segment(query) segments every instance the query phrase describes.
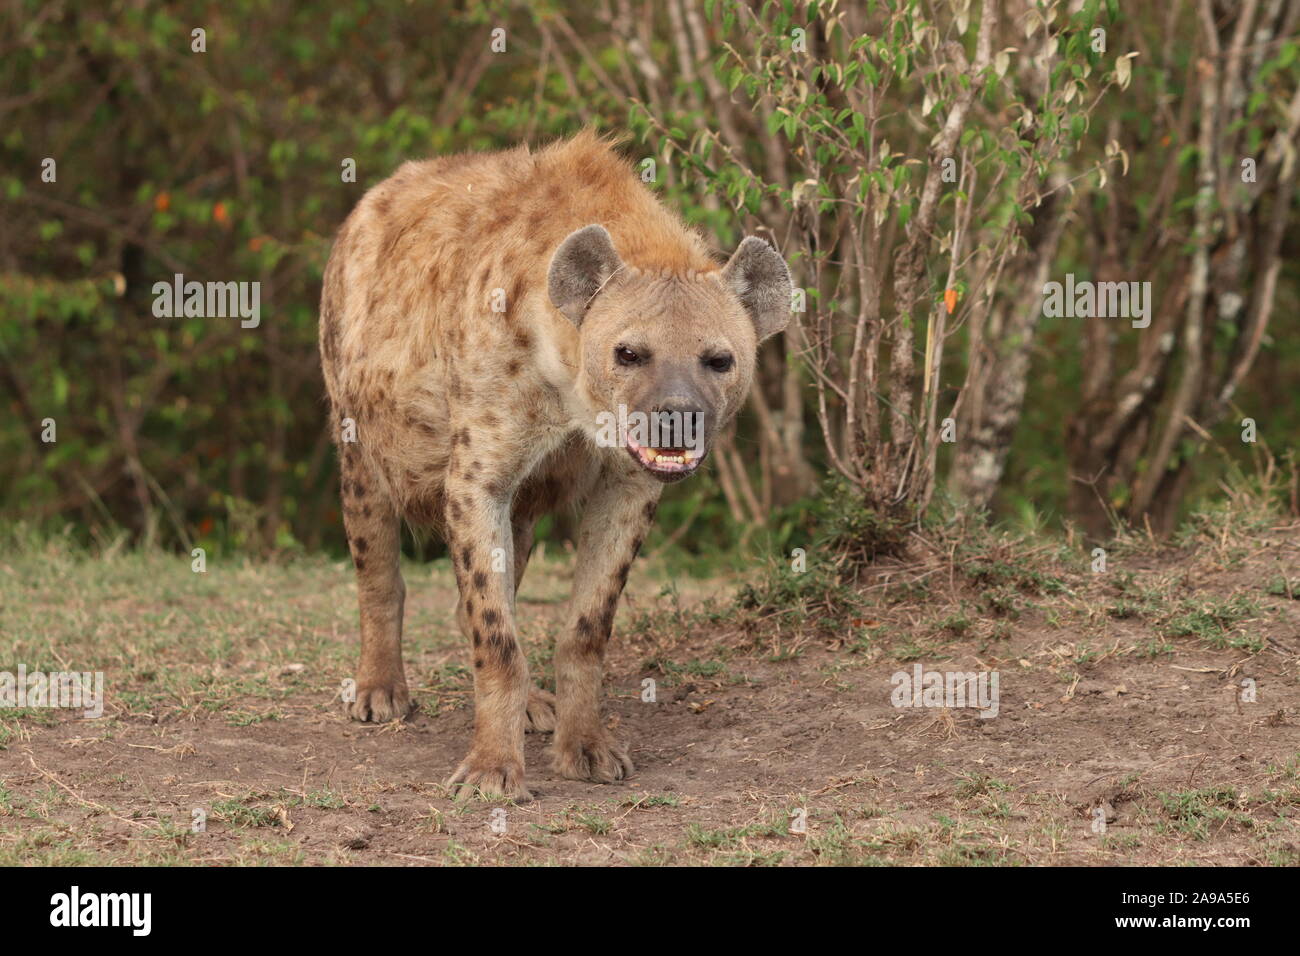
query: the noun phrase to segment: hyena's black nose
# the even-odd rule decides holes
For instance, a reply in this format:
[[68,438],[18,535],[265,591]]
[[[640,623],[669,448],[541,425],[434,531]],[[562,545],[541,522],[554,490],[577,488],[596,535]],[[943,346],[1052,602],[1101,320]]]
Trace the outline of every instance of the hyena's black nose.
[[652,429],[652,447],[663,449],[698,449],[704,438],[705,430],[705,411],[692,399],[672,397],[661,402],[652,411],[652,425],[657,427],[657,432]]

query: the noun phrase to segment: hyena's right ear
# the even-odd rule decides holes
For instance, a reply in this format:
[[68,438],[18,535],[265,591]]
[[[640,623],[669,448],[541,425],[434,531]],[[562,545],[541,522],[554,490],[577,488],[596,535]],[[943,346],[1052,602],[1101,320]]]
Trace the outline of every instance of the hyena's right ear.
[[549,268],[548,291],[552,304],[576,325],[580,326],[588,305],[601,287],[622,264],[607,230],[599,225],[589,225],[570,234],[559,246],[553,257]]

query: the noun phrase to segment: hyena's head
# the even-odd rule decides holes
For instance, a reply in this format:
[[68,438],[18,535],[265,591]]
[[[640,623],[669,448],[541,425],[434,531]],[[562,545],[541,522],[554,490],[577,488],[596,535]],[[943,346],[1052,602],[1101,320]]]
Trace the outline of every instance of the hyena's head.
[[788,270],[780,254],[760,238],[745,238],[722,270],[688,276],[654,274],[624,266],[606,229],[592,224],[569,235],[555,252],[549,271],[550,301],[578,327],[581,341],[577,388],[590,409],[598,441],[622,445],[646,471],[665,482],[683,479],[698,468],[718,430],[736,414],[752,384],[757,344],[786,327],[790,313],[792,288]]

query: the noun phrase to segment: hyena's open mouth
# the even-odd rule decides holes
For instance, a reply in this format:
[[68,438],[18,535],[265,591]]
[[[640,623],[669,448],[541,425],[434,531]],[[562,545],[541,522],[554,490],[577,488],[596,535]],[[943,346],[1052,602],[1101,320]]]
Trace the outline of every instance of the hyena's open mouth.
[[708,452],[685,448],[654,448],[641,446],[629,437],[626,442],[627,451],[642,467],[663,482],[673,482],[686,478],[697,470]]

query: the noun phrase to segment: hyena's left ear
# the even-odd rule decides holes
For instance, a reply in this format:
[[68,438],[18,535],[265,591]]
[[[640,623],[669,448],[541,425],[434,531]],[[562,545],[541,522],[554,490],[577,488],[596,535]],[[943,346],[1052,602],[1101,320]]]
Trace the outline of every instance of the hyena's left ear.
[[558,247],[549,266],[548,291],[552,304],[576,325],[580,326],[588,305],[602,286],[622,265],[609,234],[602,226],[593,224],[571,233]]
[[788,268],[782,256],[764,240],[751,236],[742,241],[725,267],[723,273],[724,279],[740,300],[753,321],[759,343],[785,329],[790,317],[793,290]]

